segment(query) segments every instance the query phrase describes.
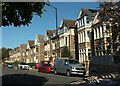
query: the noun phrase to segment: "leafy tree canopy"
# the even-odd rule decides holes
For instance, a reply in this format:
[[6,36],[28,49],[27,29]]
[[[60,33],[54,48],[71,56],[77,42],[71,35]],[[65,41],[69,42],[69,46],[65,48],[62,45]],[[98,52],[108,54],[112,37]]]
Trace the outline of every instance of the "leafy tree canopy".
[[30,24],[33,17],[33,15],[37,15],[41,17],[41,13],[42,15],[44,11],[47,11],[43,9],[45,5],[45,2],[3,2],[2,5],[2,26],[6,26],[13,25],[15,27],[19,26],[20,27],[21,25],[25,26],[25,25],[29,26],[29,24]]
[[109,0],[112,2],[107,2],[103,0],[99,0],[100,4],[99,5],[101,9],[102,7],[103,11],[103,15],[106,16],[111,17],[107,20],[109,20],[111,24],[111,30],[110,30],[112,33],[111,40],[110,38],[111,41],[112,46],[113,44],[113,51],[114,55],[117,51],[117,54],[119,52],[120,54],[120,50],[118,51],[119,46],[118,48],[119,45],[120,47],[120,1]]
[[61,52],[61,57],[67,57],[72,58],[71,52],[70,51],[66,45],[63,49],[62,54]]
[[5,58],[9,58],[9,51],[13,49],[9,49],[8,47],[8,49],[3,47],[1,53],[2,51],[2,57],[3,61]]
[[98,0],[100,1],[100,5],[99,3],[100,8],[103,8],[104,10],[104,15],[109,16],[111,19],[112,17],[112,22],[115,23],[116,22],[120,22],[120,1],[118,2],[113,1],[115,0],[111,0],[111,2],[107,2],[103,0]]

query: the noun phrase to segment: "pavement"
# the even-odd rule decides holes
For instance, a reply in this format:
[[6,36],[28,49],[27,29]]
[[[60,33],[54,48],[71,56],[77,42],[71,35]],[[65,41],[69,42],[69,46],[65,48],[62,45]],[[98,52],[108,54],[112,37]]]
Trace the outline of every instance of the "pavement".
[[[92,76],[86,76],[85,78],[81,79],[82,78],[75,80],[71,81],[73,82],[68,83],[68,85],[66,84],[65,86],[73,85],[74,86],[120,86],[120,74],[116,73],[111,73],[106,75]],[[28,70],[33,71],[39,71],[37,69],[33,69],[31,68]],[[17,69],[16,67],[15,69]]]
[[75,81],[70,83],[71,85],[78,86],[76,85],[83,86],[120,86],[120,74],[116,73],[109,73],[111,74],[97,76],[92,76],[84,78],[85,79]]

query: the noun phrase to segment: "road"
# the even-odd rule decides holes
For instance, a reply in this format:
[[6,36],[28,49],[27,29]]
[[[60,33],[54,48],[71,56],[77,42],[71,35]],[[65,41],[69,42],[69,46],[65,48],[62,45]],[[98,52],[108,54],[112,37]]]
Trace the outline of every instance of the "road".
[[50,86],[54,85],[58,86],[59,85],[69,84],[70,82],[75,81],[83,78],[80,76],[74,76],[68,77],[64,75],[55,75],[52,73],[44,73],[31,70],[20,70],[12,68],[3,67],[2,70],[2,85],[11,85],[9,86],[17,85],[15,86],[20,85],[30,85],[28,86],[32,85],[30,86],[39,85],[39,86],[46,85],[52,85]]

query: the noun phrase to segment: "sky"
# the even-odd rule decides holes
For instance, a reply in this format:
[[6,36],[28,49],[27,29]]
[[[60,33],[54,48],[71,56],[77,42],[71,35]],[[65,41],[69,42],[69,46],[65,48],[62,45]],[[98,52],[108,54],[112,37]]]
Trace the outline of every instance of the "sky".
[[[34,15],[32,20],[31,22],[33,23],[28,26],[23,26],[17,27],[11,26],[3,27],[1,28],[2,34],[2,47],[10,48],[15,49],[13,48],[19,47],[19,45],[24,43],[27,44],[28,42],[28,40],[35,40],[35,36],[38,34],[41,35],[45,35],[47,29],[51,30],[55,30],[56,28],[56,16],[55,9],[46,5],[44,8],[44,9],[48,11],[43,13],[45,14],[42,14],[42,17],[40,17],[36,15]],[[81,8],[98,9],[99,5],[97,2],[52,2],[49,4],[57,8],[57,17],[58,25],[59,27],[61,23],[63,18],[65,19],[69,19],[76,20],[78,16],[81,9]]]

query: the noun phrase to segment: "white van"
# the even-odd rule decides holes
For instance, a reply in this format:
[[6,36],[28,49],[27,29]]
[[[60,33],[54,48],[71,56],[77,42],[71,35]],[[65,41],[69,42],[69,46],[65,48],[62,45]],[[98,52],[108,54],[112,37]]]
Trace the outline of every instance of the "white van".
[[77,74],[85,76],[86,73],[85,68],[83,65],[76,60],[70,59],[56,59],[54,65],[54,74],[60,73],[64,74],[68,74],[66,75],[69,76],[72,74]]

